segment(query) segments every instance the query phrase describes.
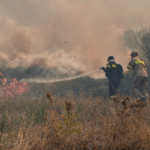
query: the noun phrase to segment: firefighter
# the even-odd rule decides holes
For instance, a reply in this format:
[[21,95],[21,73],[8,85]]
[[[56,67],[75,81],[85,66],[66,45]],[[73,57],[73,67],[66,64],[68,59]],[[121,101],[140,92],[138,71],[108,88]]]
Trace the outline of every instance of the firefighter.
[[[128,69],[132,69],[134,74],[135,78],[132,84],[132,93],[135,97],[140,98],[141,101],[146,102],[144,101],[149,100],[148,87],[148,78],[147,69],[146,65],[144,61],[138,57],[138,52],[136,51],[132,51],[131,54],[131,60],[128,65],[127,67]],[[139,86],[141,86],[141,93],[138,89]]]
[[124,78],[124,75],[122,74],[123,70],[121,65],[116,63],[114,59],[114,56],[109,56],[107,62],[108,60],[108,64],[107,64],[105,69],[105,67],[99,68],[102,69],[105,73],[105,74],[109,81],[109,96],[112,97],[116,97],[117,91],[115,90],[119,87],[120,83],[120,80]]

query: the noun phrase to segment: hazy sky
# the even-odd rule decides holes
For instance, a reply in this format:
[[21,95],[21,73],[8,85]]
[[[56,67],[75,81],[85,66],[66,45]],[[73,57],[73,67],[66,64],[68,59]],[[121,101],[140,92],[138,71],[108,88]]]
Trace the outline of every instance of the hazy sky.
[[150,0],[0,0],[0,58],[7,61],[11,64],[17,63],[21,59],[26,60],[31,65],[36,64],[40,65],[45,64],[51,67],[55,67],[62,68],[62,67],[73,68],[81,71],[86,72],[99,68],[107,63],[107,57],[110,55],[114,55],[117,62],[123,64],[121,65],[126,66],[128,61],[125,55],[128,50],[123,47],[123,42],[121,38],[125,29],[132,29],[137,30],[141,28],[141,25],[146,26],[150,25]]

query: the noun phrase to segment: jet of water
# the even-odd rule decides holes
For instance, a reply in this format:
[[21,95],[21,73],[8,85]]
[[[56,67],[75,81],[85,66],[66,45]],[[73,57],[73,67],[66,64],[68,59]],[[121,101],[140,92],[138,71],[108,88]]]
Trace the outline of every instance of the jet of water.
[[32,79],[23,79],[19,81],[21,82],[27,82],[34,83],[32,82],[43,83],[50,83],[59,82],[72,80],[83,77],[92,73],[100,70],[101,69],[97,69],[92,71],[91,71],[87,73],[73,77],[63,79],[49,80],[35,79],[36,78]]

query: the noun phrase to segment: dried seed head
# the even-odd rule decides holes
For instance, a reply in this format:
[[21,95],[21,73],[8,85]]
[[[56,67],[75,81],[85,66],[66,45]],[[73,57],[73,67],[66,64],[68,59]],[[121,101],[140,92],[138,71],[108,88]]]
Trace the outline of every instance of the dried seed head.
[[130,104],[130,108],[131,108],[135,107],[136,103],[134,102]]
[[140,99],[137,98],[136,100],[137,101],[130,104],[130,108],[136,107],[137,108],[141,107],[141,104]]
[[121,99],[122,105],[124,105],[125,110],[127,107],[127,103],[129,100],[129,96],[127,96],[122,98],[124,99],[122,101]]
[[147,103],[146,102],[142,102],[138,99],[136,99],[136,102],[135,102],[131,104],[130,103],[130,108],[136,107],[137,108],[142,108],[147,106]]
[[72,103],[70,102],[65,101],[66,106],[66,110],[69,111],[70,111],[72,107]]
[[46,95],[48,99],[51,99],[51,95],[52,94],[48,93]]
[[127,102],[124,98],[124,100],[121,100],[122,104],[126,110],[127,106]]
[[113,101],[116,103],[119,103],[119,100],[115,97],[113,97]]
[[126,105],[126,101],[125,100],[121,100],[123,106],[124,105],[125,106]]
[[145,102],[140,102],[140,107],[142,107],[142,108],[147,106],[147,103]]
[[46,96],[49,101],[52,107],[52,101],[53,103],[51,96],[51,94],[49,93],[47,93]]

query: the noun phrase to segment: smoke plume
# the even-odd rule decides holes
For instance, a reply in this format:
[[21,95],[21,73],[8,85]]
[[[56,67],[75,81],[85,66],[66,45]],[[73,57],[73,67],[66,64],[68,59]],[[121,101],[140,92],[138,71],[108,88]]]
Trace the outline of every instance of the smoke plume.
[[[127,49],[123,46],[123,42],[121,38],[125,30],[130,28],[137,29],[141,27],[141,25],[150,25],[150,13],[149,13],[150,0],[121,0],[107,0],[54,0],[50,1],[46,0],[14,0],[12,1],[8,0],[0,1],[0,59],[1,65],[16,68],[24,67],[41,66],[52,68],[57,68],[57,71],[66,73],[67,68],[72,75],[75,70],[83,72],[88,72],[106,65],[107,61],[107,57],[111,55],[115,56],[116,61],[126,67],[128,59],[125,57]],[[101,71],[94,77],[100,77],[104,75]]]

